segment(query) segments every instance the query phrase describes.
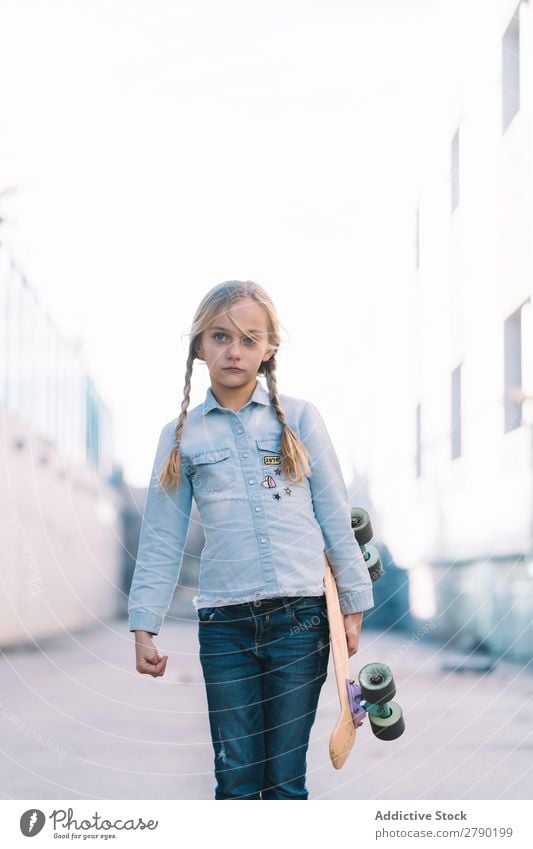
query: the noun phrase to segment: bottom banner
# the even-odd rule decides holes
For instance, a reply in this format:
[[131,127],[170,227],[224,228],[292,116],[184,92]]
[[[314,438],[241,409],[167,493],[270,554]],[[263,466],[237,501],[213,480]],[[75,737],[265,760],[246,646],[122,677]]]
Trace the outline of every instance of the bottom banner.
[[211,810],[213,801],[169,800],[5,800],[0,803],[0,821],[3,846],[27,845],[27,838],[36,838],[36,846],[58,845],[58,841],[93,842],[112,841],[115,846],[179,846],[180,840],[231,842],[232,847],[272,847],[272,839],[281,840],[281,835],[271,828],[278,821],[283,824],[283,844],[290,838],[299,840],[311,838],[316,846],[318,840],[352,840],[359,845],[428,847],[440,845],[469,846],[504,846],[510,849],[528,849],[533,845],[530,824],[530,802],[521,800],[439,800],[431,801],[307,800],[307,806],[281,806],[262,814],[252,805],[241,806],[237,816],[232,806],[216,806],[216,813]]

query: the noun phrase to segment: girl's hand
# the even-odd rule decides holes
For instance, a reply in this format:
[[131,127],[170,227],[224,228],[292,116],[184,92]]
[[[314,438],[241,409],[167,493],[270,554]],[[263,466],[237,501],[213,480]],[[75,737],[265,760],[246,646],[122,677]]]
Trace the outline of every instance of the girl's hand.
[[168,656],[160,656],[155,645],[152,634],[145,631],[135,631],[136,669],[139,673],[149,674],[155,677],[163,676],[165,671]]
[[356,653],[358,650],[363,613],[362,611],[357,613],[347,614],[344,615],[344,625],[347,639],[348,653],[349,657]]

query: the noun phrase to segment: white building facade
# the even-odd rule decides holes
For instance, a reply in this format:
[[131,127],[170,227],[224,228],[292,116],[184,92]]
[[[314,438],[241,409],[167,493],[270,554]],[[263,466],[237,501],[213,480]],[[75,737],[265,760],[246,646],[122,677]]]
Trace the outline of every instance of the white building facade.
[[398,295],[397,322],[385,341],[392,361],[389,376],[376,375],[382,401],[368,410],[373,417],[369,489],[382,536],[398,564],[409,570],[411,611],[417,620],[434,623],[434,634],[470,651],[481,647],[506,658],[523,659],[533,656],[533,353],[533,11],[528,1],[442,4],[441,12],[448,25],[439,32],[441,63],[432,73],[432,107],[425,154],[420,164],[417,207],[413,212],[413,259],[410,285]]
[[0,433],[2,448],[2,471],[0,477],[0,646],[31,643],[49,636],[92,625],[115,615],[120,609],[122,538],[120,520],[121,496],[113,481],[113,444],[111,411],[99,396],[74,346],[63,338],[5,246],[0,246]]

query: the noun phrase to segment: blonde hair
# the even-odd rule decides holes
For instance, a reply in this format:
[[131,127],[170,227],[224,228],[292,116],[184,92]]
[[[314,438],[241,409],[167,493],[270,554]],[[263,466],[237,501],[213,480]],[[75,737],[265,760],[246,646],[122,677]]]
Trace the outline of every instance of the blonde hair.
[[[207,292],[197,308],[191,327],[182,404],[175,431],[175,443],[163,465],[159,479],[160,486],[167,491],[173,491],[180,482],[181,474],[180,442],[190,400],[191,379],[194,361],[198,357],[197,346],[203,332],[213,321],[216,316],[240,299],[247,297],[254,299],[265,310],[268,324],[268,343],[266,352],[276,351],[269,359],[260,364],[258,373],[265,375],[270,399],[278,420],[282,426],[280,448],[282,469],[286,477],[293,482],[301,482],[310,472],[308,452],[294,431],[285,421],[285,414],[281,406],[278,393],[275,358],[281,342],[279,321],[273,302],[265,290],[257,283],[250,281],[228,281],[217,285]],[[242,328],[234,321],[240,331],[253,338],[253,334]]]

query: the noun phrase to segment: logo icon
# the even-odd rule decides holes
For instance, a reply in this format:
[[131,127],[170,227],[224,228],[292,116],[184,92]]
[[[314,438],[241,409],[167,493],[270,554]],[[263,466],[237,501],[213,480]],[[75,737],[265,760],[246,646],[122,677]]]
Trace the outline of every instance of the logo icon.
[[21,831],[24,836],[33,837],[41,831],[45,823],[45,814],[39,809],[32,808],[23,813],[20,818],[20,827]]

